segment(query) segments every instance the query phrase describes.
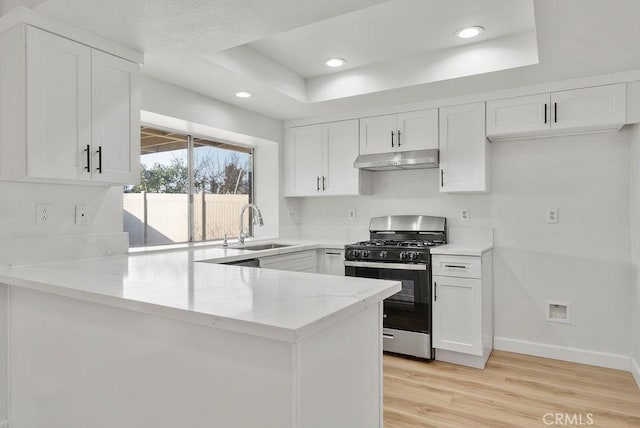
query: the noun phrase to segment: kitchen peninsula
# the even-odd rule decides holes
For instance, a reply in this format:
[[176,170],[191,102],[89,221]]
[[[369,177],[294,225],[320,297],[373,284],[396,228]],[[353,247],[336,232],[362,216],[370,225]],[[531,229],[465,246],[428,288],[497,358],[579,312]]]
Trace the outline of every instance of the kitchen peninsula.
[[[400,283],[204,263],[198,261],[230,261],[256,256],[258,252],[217,248],[185,249],[0,269],[1,310],[7,329],[2,336],[8,370],[8,414],[11,428],[142,427],[324,427],[331,426],[368,427],[382,426],[382,390],[381,301],[399,290]],[[278,254],[284,250],[267,250],[259,254]]]

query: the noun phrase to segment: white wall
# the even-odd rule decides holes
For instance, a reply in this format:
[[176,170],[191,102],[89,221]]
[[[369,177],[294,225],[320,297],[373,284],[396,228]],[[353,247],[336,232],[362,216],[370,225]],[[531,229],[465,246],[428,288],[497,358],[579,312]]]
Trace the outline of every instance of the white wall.
[[631,145],[630,155],[631,174],[630,197],[630,225],[631,247],[632,279],[632,291],[631,306],[632,322],[631,326],[632,346],[632,371],[639,386],[640,386],[640,125],[634,129]]
[[[58,260],[76,256],[92,257],[120,252],[126,249],[123,245],[125,236],[121,236],[122,232],[121,187],[114,187],[26,183],[0,182],[0,256],[0,266]],[[52,214],[49,226],[36,226],[36,206],[39,202],[52,204]],[[90,221],[90,225],[75,225],[75,208],[76,204],[87,205]],[[85,248],[96,244],[102,248]],[[99,241],[95,241],[96,237],[101,237]]]
[[[243,135],[276,142],[282,141],[283,131],[283,122],[278,120],[244,109],[217,100],[181,87],[143,75],[141,80],[142,90],[142,110],[148,111],[202,125]],[[249,108],[252,100],[248,99],[246,104]]]
[[[504,339],[614,354],[612,365],[628,363],[631,339],[629,239],[629,143],[633,132],[625,128],[622,132],[497,143],[491,143],[492,193],[481,195],[462,195],[438,193],[438,169],[373,173],[373,196],[287,199],[283,202],[282,231],[302,238],[353,241],[368,237],[368,219],[373,216],[395,214],[425,214],[448,217],[450,227],[494,227],[495,247],[494,260],[495,336]],[[569,301],[572,306],[572,325],[550,323],[545,320],[545,300]],[[545,224],[546,208],[560,208],[560,224]],[[470,208],[471,221],[465,224],[458,220],[460,208]],[[351,223],[347,218],[347,208],[357,209],[357,219]],[[290,208],[298,211],[292,221],[285,213]]]

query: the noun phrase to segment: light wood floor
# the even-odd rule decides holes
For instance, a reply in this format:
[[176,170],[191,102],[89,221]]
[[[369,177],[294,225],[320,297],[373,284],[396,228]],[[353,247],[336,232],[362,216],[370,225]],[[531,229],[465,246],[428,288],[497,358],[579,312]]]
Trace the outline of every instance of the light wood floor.
[[[494,350],[484,371],[441,362],[424,362],[388,355],[384,356],[384,414],[385,428],[430,427],[515,427],[582,426],[615,428],[640,427],[640,390],[629,372],[615,370]],[[547,413],[568,414],[570,419],[564,419],[565,424],[545,424],[543,419]],[[555,415],[546,416],[546,422],[554,422]]]

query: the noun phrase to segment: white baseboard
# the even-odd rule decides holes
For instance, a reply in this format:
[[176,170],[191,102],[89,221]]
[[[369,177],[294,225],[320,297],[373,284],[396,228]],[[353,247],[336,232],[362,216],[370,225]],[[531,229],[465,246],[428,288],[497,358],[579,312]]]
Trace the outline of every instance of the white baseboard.
[[548,358],[561,360],[610,368],[628,371],[630,370],[631,358],[627,355],[614,354],[568,347],[519,340],[515,339],[494,337],[494,349]]
[[635,358],[631,358],[631,365],[630,363],[631,372],[639,388],[640,388],[640,365],[636,359]]

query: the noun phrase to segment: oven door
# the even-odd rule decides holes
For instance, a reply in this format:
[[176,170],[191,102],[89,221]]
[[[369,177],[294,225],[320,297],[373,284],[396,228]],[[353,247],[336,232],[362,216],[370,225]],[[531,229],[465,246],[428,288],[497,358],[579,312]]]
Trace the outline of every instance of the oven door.
[[394,304],[401,308],[414,309],[420,305],[425,305],[430,303],[430,276],[429,265],[425,263],[391,263],[377,262],[345,261],[345,275],[359,277],[386,280],[400,281],[402,285],[401,291],[385,300],[385,303]]
[[384,301],[384,327],[409,331],[429,333],[431,329],[431,289],[429,285],[431,281],[429,264],[395,263],[351,261],[345,261],[345,276],[351,276],[402,282],[402,290]]

